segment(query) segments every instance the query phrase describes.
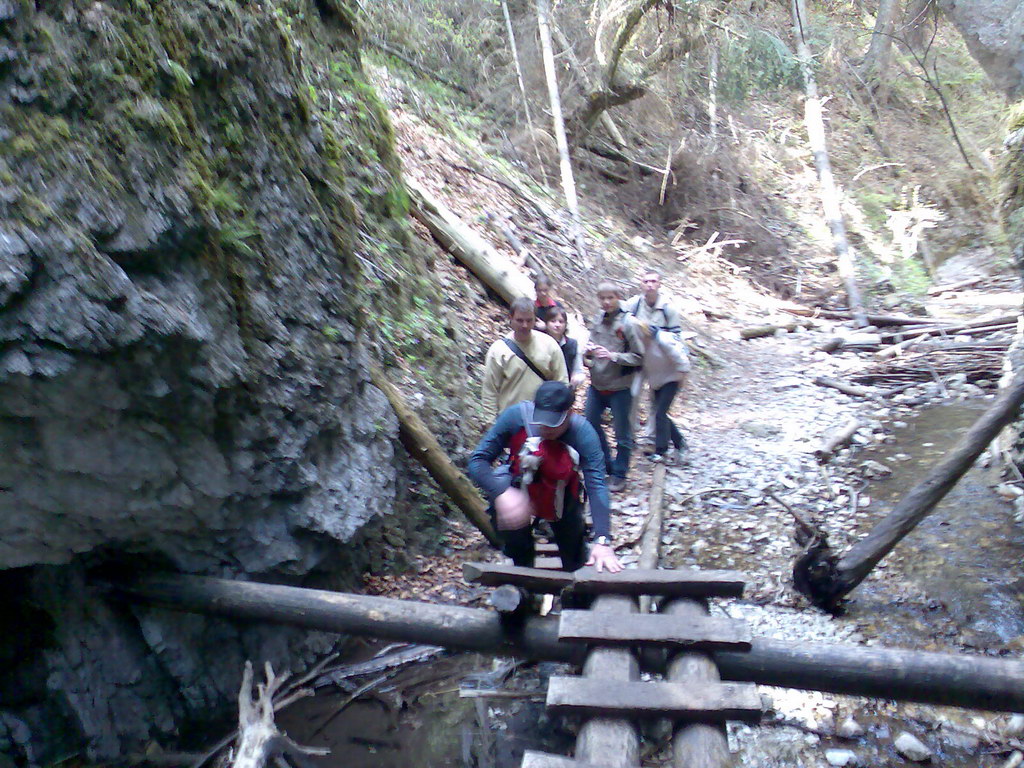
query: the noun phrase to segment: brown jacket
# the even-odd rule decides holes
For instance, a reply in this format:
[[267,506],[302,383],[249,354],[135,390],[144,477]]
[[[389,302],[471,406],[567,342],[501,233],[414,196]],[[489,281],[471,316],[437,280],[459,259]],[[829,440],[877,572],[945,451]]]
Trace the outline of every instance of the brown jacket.
[[586,356],[591,372],[591,385],[596,389],[603,391],[616,391],[631,388],[634,372],[625,373],[622,366],[641,366],[643,359],[643,344],[629,315],[620,309],[609,316],[602,312],[594,317],[589,327],[591,344],[605,347],[613,354],[610,360],[602,360]]

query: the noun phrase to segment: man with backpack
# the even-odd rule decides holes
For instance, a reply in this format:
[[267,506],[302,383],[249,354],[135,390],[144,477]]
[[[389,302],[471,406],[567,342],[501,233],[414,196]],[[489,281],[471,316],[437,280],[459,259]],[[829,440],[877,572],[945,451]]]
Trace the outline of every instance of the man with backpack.
[[[532,567],[536,557],[531,523],[535,518],[549,520],[565,571],[577,570],[585,564],[613,572],[623,570],[610,543],[610,502],[604,479],[605,460],[597,434],[587,421],[571,411],[574,398],[573,390],[564,382],[546,382],[539,387],[533,400],[521,402],[505,409],[470,456],[468,473],[490,501],[496,528],[503,541],[503,550],[517,566]],[[585,491],[590,504],[594,536],[588,551],[583,513]],[[510,460],[496,468],[491,465],[508,449]]]
[[[632,323],[632,318],[621,309],[621,291],[613,282],[601,282],[597,288],[597,296],[601,309],[590,326],[590,341],[584,355],[584,364],[591,368],[591,385],[588,390],[584,415],[597,432],[605,457],[609,491],[615,492],[624,490],[633,446],[632,424],[630,420],[632,401],[631,388],[635,374],[642,362],[643,346]],[[600,424],[604,410],[611,410],[617,449],[614,458]]]
[[[624,311],[640,322],[647,323],[655,334],[660,333],[659,339],[668,340],[670,334],[678,338],[681,331],[681,322],[679,312],[671,306],[667,296],[661,292],[660,272],[649,269],[643,273],[641,280],[643,291],[635,295],[623,303]],[[636,422],[636,433],[640,433],[639,419],[636,412],[648,374],[646,361],[644,367],[634,378],[632,389],[633,401],[631,417],[631,424]],[[654,437],[654,419],[648,419],[647,428],[638,440],[647,440]],[[651,408],[653,413],[655,406],[652,388]]]
[[564,357],[558,343],[548,334],[533,329],[536,320],[533,300],[521,296],[511,303],[509,316],[512,333],[493,343],[486,354],[482,388],[482,402],[485,421],[490,421],[512,404],[532,399],[539,386],[546,381],[569,382]]

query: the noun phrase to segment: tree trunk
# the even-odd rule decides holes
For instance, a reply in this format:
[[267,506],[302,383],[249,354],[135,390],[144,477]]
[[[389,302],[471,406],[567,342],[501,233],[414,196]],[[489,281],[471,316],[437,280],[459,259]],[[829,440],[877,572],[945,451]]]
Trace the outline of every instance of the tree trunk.
[[536,137],[529,105],[529,100],[525,85],[515,36],[510,14],[508,9],[507,0],[502,0],[501,4],[515,70],[524,108],[525,116],[530,136],[530,140],[534,150],[542,178],[546,187],[548,182],[544,163],[537,145]]
[[896,32],[896,26],[902,10],[900,0],[880,0],[875,26],[863,65],[864,79],[870,89],[877,91],[882,89],[885,77],[890,63],[893,38]]
[[408,453],[423,465],[445,493],[495,547],[500,543],[486,511],[487,505],[477,489],[465,475],[454,466],[431,432],[416,413],[405,401],[380,368],[371,363],[370,374],[372,383],[386,395],[400,422],[400,438]]
[[[125,599],[204,614],[284,624],[316,630],[442,646],[455,649],[580,664],[585,648],[558,640],[558,618],[529,617],[517,630],[508,631],[494,611],[257,583],[178,575],[142,577],[113,585],[114,594]],[[1024,712],[1024,662],[984,657],[801,642],[794,644],[756,637],[749,652],[716,651],[713,655],[723,679],[830,692],[1008,712]],[[649,660],[652,670],[664,669],[664,659],[653,653]]]
[[556,142],[559,154],[562,186],[573,227],[573,238],[578,253],[584,264],[589,268],[589,260],[587,256],[574,179],[562,112],[554,61],[549,22],[550,8],[549,0],[536,0],[536,8],[541,46]]
[[500,254],[464,223],[449,209],[412,179],[406,177],[406,184],[410,193],[411,209],[414,216],[426,226],[443,247],[451,253],[505,301],[509,303],[521,296],[534,298],[533,286],[526,275],[521,272],[517,266]]
[[[570,66],[576,75],[587,94],[593,93],[596,89],[593,82],[576,55],[569,41],[557,25],[551,25],[551,32],[566,56]],[[626,142],[621,132],[607,111],[603,111],[599,118],[602,125],[617,148],[621,150],[626,149]]]
[[836,187],[829,160],[821,106],[813,71],[813,57],[806,39],[806,25],[808,18],[804,0],[792,0],[792,10],[797,51],[805,84],[805,120],[810,144],[818,174],[823,211],[833,236],[833,244],[837,259],[838,270],[845,286],[850,309],[858,326],[863,327],[868,325],[856,279],[853,259],[849,247],[839,202],[839,194]]

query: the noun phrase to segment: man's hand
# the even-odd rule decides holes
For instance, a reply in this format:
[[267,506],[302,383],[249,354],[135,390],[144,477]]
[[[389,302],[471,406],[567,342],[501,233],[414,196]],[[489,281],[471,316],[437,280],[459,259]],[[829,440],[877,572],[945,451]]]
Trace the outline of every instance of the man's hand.
[[596,544],[591,547],[590,556],[586,563],[589,566],[595,566],[597,571],[600,572],[606,568],[609,573],[616,573],[622,571],[623,567],[619,562],[611,546]]
[[532,516],[532,506],[528,495],[516,487],[510,487],[495,498],[494,503],[497,521],[497,529],[502,530],[516,530],[529,526]]
[[590,351],[593,355],[595,357],[599,359],[611,359],[612,353],[608,349],[599,345],[595,345],[591,347]]
[[577,388],[586,382],[586,373],[575,373],[571,378],[570,383],[573,388]]

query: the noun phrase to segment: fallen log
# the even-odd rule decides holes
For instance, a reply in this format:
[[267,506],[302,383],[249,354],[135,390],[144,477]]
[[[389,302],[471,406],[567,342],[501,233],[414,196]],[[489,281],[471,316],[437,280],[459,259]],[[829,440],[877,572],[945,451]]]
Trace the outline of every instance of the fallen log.
[[411,456],[421,463],[442,489],[455,504],[484,535],[490,543],[499,546],[500,542],[487,513],[487,505],[482,496],[466,475],[456,468],[431,432],[377,365],[371,364],[369,370],[371,382],[385,394],[399,421],[401,442]]
[[[585,648],[558,640],[558,618],[530,617],[513,632],[508,632],[494,611],[247,582],[182,575],[153,575],[106,585],[112,597],[179,610],[251,621],[263,621],[351,635],[369,636],[500,655],[581,663]],[[790,643],[755,637],[750,652],[716,651],[713,655],[723,679],[838,693],[1007,712],[1024,712],[1024,661],[928,652],[807,643]],[[664,670],[664,654],[653,654],[646,660],[652,671]]]
[[[867,314],[866,319],[872,325],[879,326],[914,325],[944,323],[953,324],[958,323],[956,319],[945,320],[931,317],[914,317],[873,314]],[[782,311],[799,316],[810,317],[818,317],[836,320],[853,320],[854,316],[852,312],[800,307],[785,307],[779,307]]]
[[[724,724],[700,723],[676,724],[673,736],[673,755],[675,768],[727,768],[733,764]],[[720,683],[721,677],[712,655],[705,652],[691,651],[678,653],[670,657],[666,676],[670,681],[684,683],[694,689],[713,688]],[[662,607],[662,612],[698,623],[708,615],[707,606],[697,601],[675,600]]]
[[883,341],[903,341],[911,338],[932,335],[980,335],[1000,330],[1011,330],[1016,326],[1019,316],[1014,313],[997,317],[950,325],[943,325],[919,327],[882,334]]
[[771,324],[747,327],[740,330],[740,335],[741,339],[747,340],[769,336],[773,335],[780,330],[788,332],[793,332],[799,327],[809,327],[810,323],[794,321],[789,323],[775,324]]
[[831,353],[843,349],[871,349],[880,345],[882,341],[881,335],[876,333],[855,333],[842,336],[837,336],[830,339],[818,347],[819,350]]
[[981,277],[975,277],[948,284],[933,286],[927,289],[927,294],[931,296],[935,296],[946,292],[950,292],[974,286],[981,282],[985,278]]
[[821,465],[827,463],[838,449],[849,443],[862,424],[858,419],[852,418],[841,427],[827,433],[820,447],[814,451],[814,456]]
[[512,262],[500,254],[475,232],[467,226],[448,208],[412,179],[406,179],[413,215],[424,224],[441,245],[508,303],[519,297],[534,297],[532,283]]
[[878,399],[880,396],[877,392],[841,381],[822,376],[814,378],[814,383],[819,386],[835,389],[848,395],[870,399]]
[[816,604],[829,610],[835,610],[845,596],[864,580],[870,572],[938,503],[968,470],[996,436],[1016,415],[1024,400],[1024,374],[1019,374],[990,407],[969,429],[953,449],[946,454],[946,458],[933,468],[924,479],[912,488],[888,516],[884,518],[863,538],[836,560],[833,553],[825,553],[819,562],[808,562],[806,595]]
[[[653,570],[658,567],[663,524],[663,511],[664,489],[666,477],[666,469],[664,464],[657,464],[653,470],[651,488],[648,505],[648,513],[645,519],[641,536],[640,547],[640,554],[637,565],[639,569]],[[651,605],[651,596],[643,595],[640,599],[639,605],[641,613],[649,613]]]

